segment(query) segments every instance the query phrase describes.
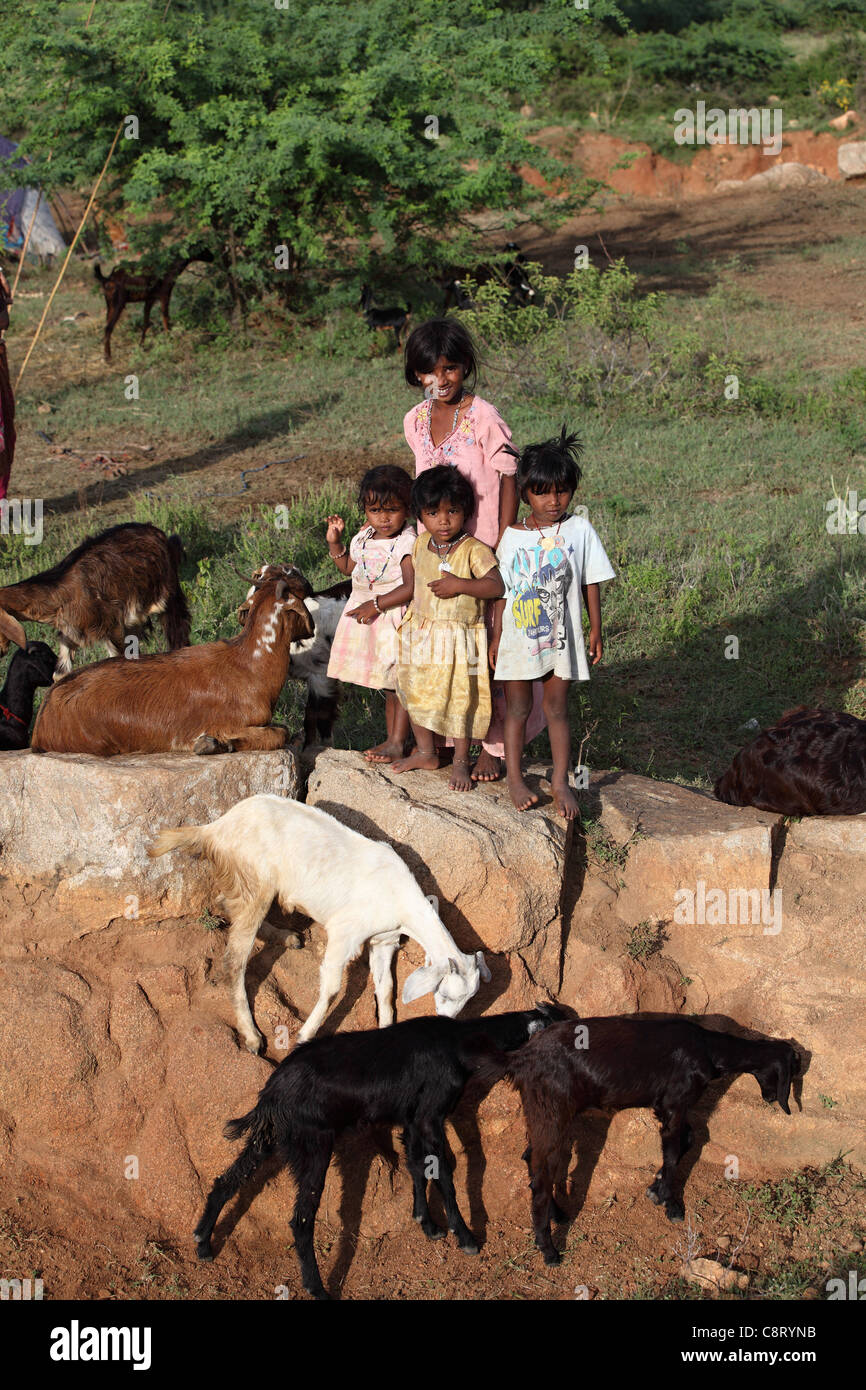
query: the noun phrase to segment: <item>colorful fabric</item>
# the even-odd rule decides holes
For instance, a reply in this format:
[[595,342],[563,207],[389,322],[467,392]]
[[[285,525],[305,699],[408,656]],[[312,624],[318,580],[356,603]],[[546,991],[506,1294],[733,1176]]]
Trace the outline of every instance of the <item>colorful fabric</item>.
[[[464,594],[449,598],[437,598],[428,586],[443,574],[439,557],[430,550],[427,533],[420,535],[414,546],[415,595],[400,628],[400,659],[397,671],[397,693],[415,725],[452,738],[483,738],[490,724],[491,706],[484,601]],[[481,578],[497,566],[492,550],[469,535],[448,555],[449,570],[459,578]]]
[[511,433],[494,406],[476,395],[453,432],[437,446],[433,445],[430,430],[431,400],[426,400],[411,409],[404,418],[404,433],[415,457],[416,477],[429,468],[444,464],[456,467],[472,483],[477,499],[476,511],[466,521],[466,530],[493,549],[498,541],[501,476],[516,473],[516,460],[504,447],[511,444]]
[[327,676],[373,689],[394,690],[398,645],[398,629],[406,611],[405,607],[387,609],[371,624],[365,625],[350,616],[351,612],[377,595],[381,597],[399,587],[403,581],[401,561],[411,553],[416,540],[416,531],[410,524],[393,540],[374,538],[372,527],[364,527],[353,539],[349,548],[350,558],[356,563],[352,575],[352,592],[334,635]]
[[612,579],[616,576],[597,533],[588,521],[581,516],[569,516],[553,531],[546,534],[508,526],[496,553],[505,587],[502,631],[495,673],[495,680],[536,680],[550,672],[565,680],[588,680],[590,674],[584,645],[581,606],[582,586]]
[[7,355],[5,342],[0,341],[0,499],[5,498],[14,457],[16,434],[14,421],[15,415],[15,404],[9,372]]

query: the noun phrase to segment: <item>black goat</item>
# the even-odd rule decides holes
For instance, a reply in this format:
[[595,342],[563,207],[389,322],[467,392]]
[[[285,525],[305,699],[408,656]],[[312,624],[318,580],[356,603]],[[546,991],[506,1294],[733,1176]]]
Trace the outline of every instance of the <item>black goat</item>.
[[381,309],[372,307],[372,292],[368,284],[363,284],[359,303],[368,327],[375,330],[393,330],[398,348],[401,344],[401,333],[407,328],[411,310],[411,304],[407,304],[405,308],[395,307]]
[[788,1114],[791,1079],[800,1073],[800,1058],[790,1043],[774,1040],[751,1040],[705,1028],[684,1020],[661,1021],[624,1017],[594,1017],[555,1025],[506,1061],[505,1072],[522,1096],[529,1148],[524,1156],[529,1166],[535,1241],[547,1265],[561,1262],[551,1239],[550,1222],[566,1220],[553,1195],[571,1153],[574,1117],[588,1108],[621,1109],[636,1107],[652,1108],[661,1125],[663,1163],[646,1193],[654,1204],[664,1204],[669,1221],[681,1221],[685,1214],[682,1200],[673,1194],[674,1170],[693,1141],[686,1115],[710,1082],[722,1076],[750,1072],[760,1084],[762,1096]]
[[784,714],[779,722],[738,753],[727,771],[715,782],[714,793],[719,800],[736,805],[748,805],[789,816],[856,814],[866,812],[866,721],[852,715],[816,708],[800,707]]
[[519,249],[518,243],[509,242],[504,249],[514,256],[500,265],[492,262],[483,262],[471,270],[462,270],[457,276],[440,281],[444,294],[444,311],[452,305],[460,310],[473,308],[475,302],[465,282],[469,278],[477,287],[494,279],[508,288],[510,301],[518,307],[526,307],[535,297],[535,291],[531,285],[526,267],[528,263],[527,258]]
[[39,687],[52,685],[57,658],[52,649],[42,641],[31,641],[25,649],[18,649],[13,653],[7,669],[6,680],[0,692],[0,751],[23,750],[28,744],[30,723],[32,718],[35,689]]
[[430,1240],[445,1235],[432,1221],[427,1202],[426,1164],[433,1158],[434,1180],[444,1200],[449,1227],[466,1253],[477,1253],[478,1247],[458,1208],[443,1123],[457,1107],[467,1082],[483,1061],[492,1073],[509,1059],[501,1055],[522,1045],[533,1033],[565,1015],[555,1005],[539,1004],[536,1009],[465,1020],[428,1017],[412,1019],[383,1029],[316,1038],[297,1047],[272,1073],[251,1112],[228,1123],[224,1131],[229,1140],[249,1136],[241,1154],[226,1172],[216,1179],[194,1235],[199,1259],[212,1260],[211,1234],[224,1204],[251,1181],[264,1159],[275,1151],[291,1169],[298,1185],[292,1226],[305,1289],[319,1300],[327,1298],[314,1253],[314,1225],[336,1137],[351,1127],[375,1124],[400,1124],[414,1191],[413,1216]]

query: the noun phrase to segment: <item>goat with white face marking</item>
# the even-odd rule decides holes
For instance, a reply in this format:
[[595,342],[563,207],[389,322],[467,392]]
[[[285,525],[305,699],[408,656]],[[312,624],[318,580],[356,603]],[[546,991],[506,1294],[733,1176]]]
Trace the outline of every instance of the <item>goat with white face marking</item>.
[[317,808],[264,793],[244,800],[211,824],[162,830],[149,853],[153,858],[179,847],[200,853],[211,861],[231,924],[224,968],[232,989],[238,1026],[249,1051],[258,1052],[264,1041],[252,1018],[245,990],[245,970],[255,937],[275,897],[284,911],[299,910],[326,929],[328,939],[321,967],[319,999],[299,1034],[301,1042],[311,1038],[320,1026],[341,986],[344,970],[367,942],[381,1028],[393,1022],[392,960],[402,934],[422,945],[428,961],[409,976],[402,991],[404,1004],[433,992],[437,1014],[454,1017],[490,976],[482,952],[462,953],[406,866],[389,844],[369,840]]
[[313,623],[302,601],[310,587],[297,570],[292,578],[266,582],[255,594],[246,628],[238,637],[131,660],[119,659],[97,663],[66,677],[53,688],[38,713],[31,744],[33,752],[80,752],[106,757],[122,753],[180,751],[203,753],[274,750],[286,746],[289,731],[270,722],[287,674],[292,640],[311,634]]
[[[337,709],[339,682],[327,674],[334,635],[351,591],[351,581],[346,581],[323,591],[314,593],[305,598],[305,604],[312,618],[314,630],[311,636],[293,642],[288,674],[290,679],[307,682],[307,689],[303,736],[296,741],[303,746],[316,743],[331,743]],[[253,573],[254,582],[238,612],[238,619],[242,627],[248,615],[250,601],[255,592],[255,583],[285,574],[292,566],[265,564]]]

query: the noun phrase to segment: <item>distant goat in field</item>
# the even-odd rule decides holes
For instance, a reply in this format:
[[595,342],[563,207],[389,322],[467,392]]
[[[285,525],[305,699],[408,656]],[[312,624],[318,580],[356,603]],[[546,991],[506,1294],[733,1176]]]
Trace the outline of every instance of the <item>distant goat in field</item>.
[[214,255],[207,248],[198,248],[173,260],[163,274],[136,271],[124,266],[117,266],[106,277],[98,264],[94,266],[94,273],[100,284],[106,301],[106,321],[104,333],[104,353],[106,361],[111,361],[110,339],[114,329],[127,303],[144,303],[144,311],[141,336],[142,344],[149,326],[152,307],[158,300],[165,330],[170,331],[169,304],[174,286],[179,276],[188,265],[196,261],[213,262]]
[[325,928],[327,935],[317,1002],[298,1035],[305,1042],[317,1031],[341,986],[345,968],[369,941],[369,964],[374,983],[380,1028],[393,1023],[392,960],[402,934],[421,944],[427,963],[410,974],[403,987],[404,1004],[432,992],[437,1013],[454,1017],[490,976],[482,952],[462,953],[404,863],[387,843],[371,841],[317,808],[275,795],[261,794],[242,800],[211,824],[162,830],[149,853],[153,858],[180,847],[209,858],[231,922],[224,969],[232,990],[238,1026],[248,1049],[257,1053],[264,1041],[253,1020],[245,989],[245,969],[257,933],[275,897],[285,912],[299,910]]
[[737,753],[727,771],[717,780],[714,790],[717,799],[735,805],[747,805],[788,816],[849,815],[866,812],[866,721],[849,714],[802,706],[785,713],[776,725],[762,732],[755,741]]
[[43,642],[33,641],[23,650],[15,650],[9,662],[5,682],[0,692],[0,750],[7,751],[25,749],[28,743],[30,722],[32,718],[35,691],[38,687],[51,686],[56,662],[55,652]]
[[556,1024],[508,1060],[505,1072],[520,1093],[526,1121],[533,1223],[536,1243],[547,1264],[558,1264],[561,1258],[551,1242],[550,1221],[567,1219],[554,1199],[554,1189],[567,1168],[574,1138],[573,1119],[587,1109],[652,1108],[661,1125],[663,1164],[646,1194],[654,1204],[663,1204],[671,1222],[684,1219],[683,1201],[673,1193],[674,1171],[693,1141],[687,1114],[715,1078],[749,1072],[757,1079],[764,1101],[777,1102],[788,1115],[791,1081],[800,1071],[800,1058],[789,1042],[774,1040],[750,1040],[705,1028],[685,1020],[658,1021],[626,1017],[601,1017]]
[[10,640],[25,649],[28,641],[21,622],[32,621],[50,625],[58,634],[60,650],[56,679],[72,670],[74,650],[104,643],[112,657],[121,653],[128,635],[140,636],[153,616],[160,616],[169,648],[185,647],[189,641],[190,615],[177,573],[185,552],[181,540],[148,523],[124,523],[86,539],[56,565],[28,579],[0,588],[0,655],[6,651]]
[[401,334],[407,329],[411,311],[411,303],[404,307],[376,308],[372,307],[372,292],[368,284],[363,284],[361,294],[360,303],[367,326],[375,330],[390,330],[394,332],[397,348],[401,346]]
[[238,637],[164,653],[96,663],[70,675],[56,685],[41,706],[32,735],[33,752],[81,752],[103,757],[136,752],[189,751],[202,754],[284,748],[289,731],[270,722],[288,671],[291,641],[311,635],[314,624],[302,600],[310,593],[310,585],[297,570],[292,578],[269,581],[257,590],[245,628]]
[[539,1004],[536,1009],[465,1020],[419,1018],[396,1024],[384,1034],[377,1031],[349,1032],[302,1044],[278,1065],[260,1092],[255,1109],[225,1126],[226,1137],[233,1140],[248,1136],[244,1149],[228,1170],[215,1180],[194,1235],[200,1260],[213,1260],[211,1235],[222,1208],[240,1190],[247,1188],[266,1157],[276,1152],[291,1169],[298,1187],[292,1227],[305,1290],[318,1299],[328,1299],[315,1258],[314,1225],[336,1137],[347,1129],[369,1124],[400,1124],[414,1191],[413,1216],[429,1239],[438,1240],[445,1234],[432,1220],[427,1201],[429,1172],[443,1199],[449,1228],[466,1254],[478,1254],[478,1246],[457,1205],[444,1124],[456,1108],[473,1071],[492,1054],[504,1061],[533,1034],[564,1015],[554,1005]]

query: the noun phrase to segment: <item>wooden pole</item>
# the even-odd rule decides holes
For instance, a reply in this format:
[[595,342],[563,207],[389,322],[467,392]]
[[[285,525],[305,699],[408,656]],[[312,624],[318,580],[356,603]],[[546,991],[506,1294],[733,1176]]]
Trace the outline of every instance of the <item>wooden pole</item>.
[[44,309],[35,333],[18,373],[15,384],[16,393],[47,316],[48,311],[62,280],[73,252],[94,202],[99,188],[106,172],[125,123],[121,121],[116,132],[107,156],[93,189],[86,207],[62,265],[61,269]]

